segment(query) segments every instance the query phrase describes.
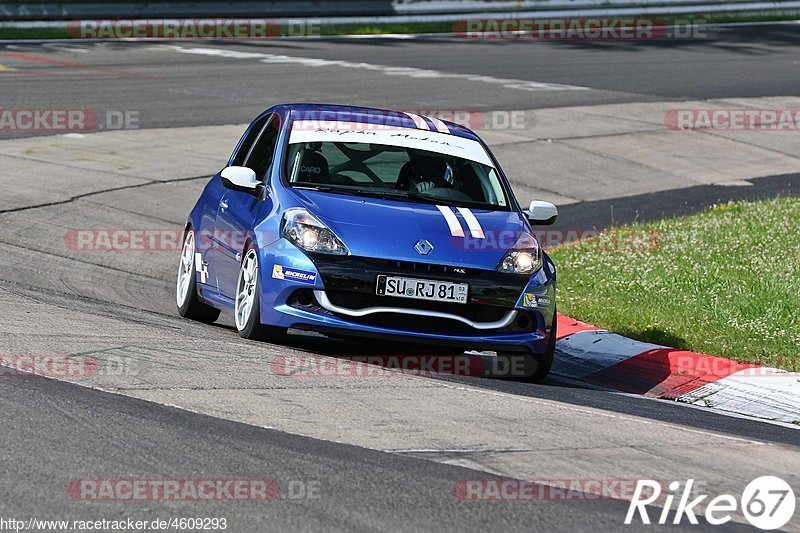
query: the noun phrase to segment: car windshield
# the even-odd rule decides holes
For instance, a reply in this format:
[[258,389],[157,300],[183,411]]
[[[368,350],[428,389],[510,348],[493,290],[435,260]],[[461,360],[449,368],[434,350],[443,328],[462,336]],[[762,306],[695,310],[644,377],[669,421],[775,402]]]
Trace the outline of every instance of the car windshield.
[[[496,170],[491,166],[472,159],[411,146],[402,146],[372,142],[326,141],[290,142],[286,162],[286,175],[291,186],[344,194],[389,198],[402,201],[411,201],[508,211],[509,202]],[[478,142],[463,139],[478,146],[488,162],[488,157]],[[383,135],[377,139],[387,142]]]

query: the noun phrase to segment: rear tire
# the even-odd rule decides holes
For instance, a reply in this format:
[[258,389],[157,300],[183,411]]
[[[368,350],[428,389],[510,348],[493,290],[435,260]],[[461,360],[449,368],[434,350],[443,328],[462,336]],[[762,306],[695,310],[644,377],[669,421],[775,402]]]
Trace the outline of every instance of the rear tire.
[[244,252],[237,283],[234,316],[237,330],[242,338],[261,341],[279,342],[285,338],[287,329],[262,324],[260,318],[260,292],[258,255],[255,248],[250,247]]
[[180,316],[186,318],[209,324],[215,322],[220,314],[220,310],[203,303],[199,299],[197,288],[195,261],[195,236],[193,230],[189,228],[185,235],[178,272],[176,291],[176,302]]

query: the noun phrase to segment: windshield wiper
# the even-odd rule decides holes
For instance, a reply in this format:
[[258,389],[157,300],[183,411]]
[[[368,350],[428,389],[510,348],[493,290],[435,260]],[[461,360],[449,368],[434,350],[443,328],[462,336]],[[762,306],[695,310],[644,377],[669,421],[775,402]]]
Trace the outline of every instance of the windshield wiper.
[[297,189],[312,190],[357,196],[365,196],[402,201],[449,205],[457,207],[465,207],[469,208],[508,211],[508,208],[480,202],[471,202],[447,200],[427,195],[414,191],[405,191],[401,190],[360,188],[356,189],[326,185],[322,184],[318,185],[292,185]]
[[345,194],[359,196],[367,196],[406,201],[423,201],[427,203],[437,203],[434,198],[423,195],[414,191],[407,191],[384,189],[366,189],[364,188],[354,189],[343,187],[339,187],[324,185],[295,185],[294,187],[300,189]]
[[292,185],[293,188],[304,190],[309,190],[316,191],[337,193],[344,194],[357,195],[358,190],[352,189],[342,188],[324,185]]

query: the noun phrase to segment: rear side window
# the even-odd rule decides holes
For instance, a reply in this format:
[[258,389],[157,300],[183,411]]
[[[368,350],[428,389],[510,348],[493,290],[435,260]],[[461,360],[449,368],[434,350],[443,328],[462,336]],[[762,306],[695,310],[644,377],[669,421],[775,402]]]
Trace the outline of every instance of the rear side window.
[[244,164],[246,159],[249,154],[254,143],[259,136],[268,120],[273,116],[268,114],[258,119],[246,133],[232,161],[232,166],[245,166]]
[[257,177],[263,181],[266,175],[269,170],[275,155],[277,140],[280,132],[279,121],[276,115],[272,119],[263,130],[257,141],[254,144],[244,166],[248,167],[255,171]]

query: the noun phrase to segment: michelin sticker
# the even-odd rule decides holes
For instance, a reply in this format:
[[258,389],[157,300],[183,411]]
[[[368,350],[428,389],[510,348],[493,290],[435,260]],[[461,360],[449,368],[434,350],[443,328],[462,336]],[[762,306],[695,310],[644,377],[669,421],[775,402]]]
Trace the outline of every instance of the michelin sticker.
[[525,293],[523,300],[523,306],[530,308],[543,308],[549,306],[551,302],[550,298],[543,296],[538,296],[534,294],[529,293]]
[[274,265],[272,277],[279,280],[292,281],[314,285],[315,284],[317,275],[316,273],[300,270],[293,269],[279,265]]

